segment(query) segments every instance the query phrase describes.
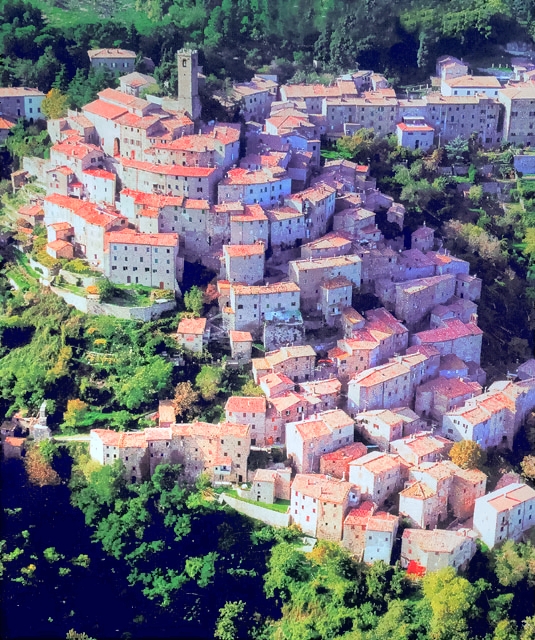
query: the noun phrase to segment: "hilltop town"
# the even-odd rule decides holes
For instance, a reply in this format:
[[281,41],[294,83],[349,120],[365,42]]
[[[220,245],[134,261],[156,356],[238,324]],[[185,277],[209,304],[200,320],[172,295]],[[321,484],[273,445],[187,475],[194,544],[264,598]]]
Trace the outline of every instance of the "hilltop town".
[[[445,250],[431,226],[420,226],[403,242],[405,207],[380,191],[368,166],[341,159],[321,160],[321,145],[369,128],[378,136],[395,135],[399,146],[423,151],[475,133],[481,147],[490,149],[503,142],[530,145],[535,121],[535,64],[516,68],[515,78],[504,85],[495,77],[471,75],[465,62],[447,55],[437,60],[435,90],[416,99],[399,98],[384,76],[369,70],[347,73],[331,84],[278,84],[277,77],[261,74],[232,88],[243,122],[202,122],[199,89],[204,80],[195,49],[181,49],[177,54],[178,86],[176,99],[151,96],[152,77],[134,71],[135,52],[117,49],[90,50],[91,64],[120,74],[119,89],[105,88],[91,104],[46,123],[52,143],[49,159],[28,158],[12,178],[15,189],[32,182],[43,187],[47,195],[19,208],[19,236],[31,236],[36,226],[45,225],[47,264],[32,263],[43,274],[40,282],[73,306],[87,313],[117,315],[118,309],[104,300],[95,283],[105,280],[118,287],[143,286],[162,293],[148,310],[133,310],[128,317],[147,321],[173,309],[183,292],[185,263],[200,265],[216,274],[218,311],[206,317],[183,317],[176,326],[176,341],[186,353],[204,353],[215,339],[229,345],[231,365],[250,372],[259,395],[229,397],[221,422],[177,422],[173,400],[160,400],[156,426],[136,431],[90,430],[90,458],[106,466],[121,460],[127,480],[136,484],[151,476],[159,464],[182,464],[185,478],[192,483],[205,473],[226,502],[246,514],[279,526],[298,525],[307,537],[339,542],[361,561],[389,563],[402,524],[400,565],[418,575],[445,567],[466,568],[480,539],[490,550],[506,540],[521,540],[535,523],[535,490],[517,478],[502,479],[489,493],[485,472],[455,465],[449,454],[456,443],[475,443],[481,451],[509,450],[535,403],[535,360],[522,364],[514,376],[489,384],[481,362],[483,333],[477,322],[483,280],[470,271],[470,264]],[[15,118],[39,119],[45,94],[32,88],[0,88],[1,125],[7,134]],[[86,288],[62,286],[58,278],[62,260],[83,259],[90,274]],[[253,455],[276,448],[285,451],[285,461],[249,469]],[[36,440],[51,436],[43,413],[28,425]],[[4,454],[13,455],[25,445],[5,428]],[[353,301],[363,293],[377,298],[378,307],[362,310]],[[379,216],[398,232],[394,239],[381,231]],[[287,511],[268,508],[287,504]]]

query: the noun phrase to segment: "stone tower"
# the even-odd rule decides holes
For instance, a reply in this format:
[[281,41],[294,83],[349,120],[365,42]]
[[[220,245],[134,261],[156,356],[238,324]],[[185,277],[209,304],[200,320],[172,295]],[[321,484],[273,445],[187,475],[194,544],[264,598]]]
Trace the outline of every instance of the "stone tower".
[[178,78],[178,101],[179,109],[187,112],[194,122],[199,122],[201,114],[201,105],[198,90],[198,50],[182,49],[177,52]]

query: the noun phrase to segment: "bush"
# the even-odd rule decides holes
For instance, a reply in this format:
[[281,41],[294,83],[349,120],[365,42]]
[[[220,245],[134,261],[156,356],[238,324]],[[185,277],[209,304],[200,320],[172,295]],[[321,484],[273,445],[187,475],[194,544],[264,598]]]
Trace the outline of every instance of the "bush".
[[102,301],[108,301],[112,299],[118,292],[117,287],[106,278],[100,278],[97,283],[98,292],[100,296]]
[[67,262],[64,267],[68,271],[75,273],[83,273],[89,271],[88,267],[83,260],[77,258]]
[[150,300],[151,302],[162,299],[174,299],[174,291],[167,289],[156,289],[151,291],[150,296]]
[[60,264],[60,261],[56,259],[51,256],[43,249],[43,250],[38,251],[36,255],[35,254],[35,259],[42,265],[50,269]]

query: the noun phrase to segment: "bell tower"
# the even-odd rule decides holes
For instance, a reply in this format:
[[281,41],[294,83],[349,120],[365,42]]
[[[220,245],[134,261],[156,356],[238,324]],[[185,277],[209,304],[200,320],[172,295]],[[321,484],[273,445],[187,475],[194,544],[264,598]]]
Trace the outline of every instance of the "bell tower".
[[182,49],[177,52],[178,80],[178,101],[179,109],[186,111],[194,122],[199,122],[201,114],[201,105],[198,90],[198,54],[197,50],[187,49]]

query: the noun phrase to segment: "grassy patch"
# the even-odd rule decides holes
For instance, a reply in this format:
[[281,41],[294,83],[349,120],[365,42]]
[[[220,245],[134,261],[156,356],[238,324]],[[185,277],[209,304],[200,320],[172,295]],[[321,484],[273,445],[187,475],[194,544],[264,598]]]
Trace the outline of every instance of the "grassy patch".
[[223,492],[241,501],[259,506],[264,508],[282,513],[286,513],[290,504],[290,500],[285,500],[277,499],[274,504],[272,504],[246,499],[239,496],[236,490],[232,489],[227,489]]
[[139,285],[114,285],[120,294],[111,299],[111,303],[119,306],[138,307],[145,307],[151,305],[150,295],[152,290],[150,287]]

